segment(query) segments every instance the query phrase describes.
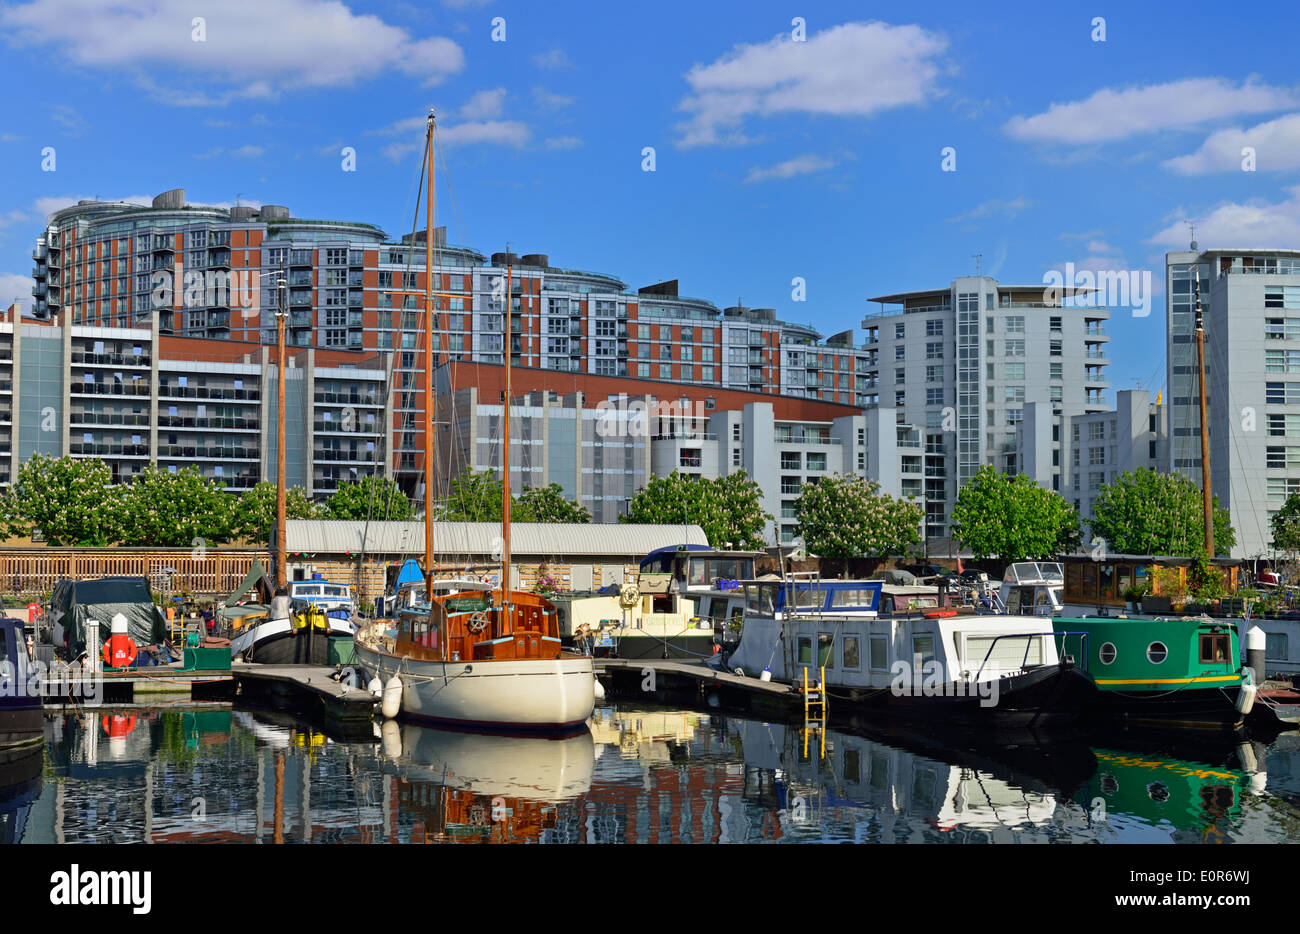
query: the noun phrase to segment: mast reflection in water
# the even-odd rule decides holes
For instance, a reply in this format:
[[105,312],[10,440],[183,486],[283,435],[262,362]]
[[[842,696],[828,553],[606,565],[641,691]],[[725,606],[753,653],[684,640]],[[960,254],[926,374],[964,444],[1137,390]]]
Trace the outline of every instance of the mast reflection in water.
[[1013,842],[1272,842],[1300,838],[1300,737],[1289,733],[1267,746],[1238,737],[1176,749],[1158,738],[1036,743],[1032,737],[955,737],[861,730],[828,733],[824,754],[795,727],[681,710],[619,706],[599,709],[590,727],[565,737],[505,737],[390,723],[361,740],[328,736],[283,716],[241,711],[176,708],[48,714],[45,748],[0,765],[0,841],[31,843],[162,842],[460,843]]

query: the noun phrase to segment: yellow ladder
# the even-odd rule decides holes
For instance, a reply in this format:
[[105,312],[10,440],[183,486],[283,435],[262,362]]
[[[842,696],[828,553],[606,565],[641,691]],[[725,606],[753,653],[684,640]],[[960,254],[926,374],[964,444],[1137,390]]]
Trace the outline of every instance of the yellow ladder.
[[816,732],[819,739],[819,758],[825,758],[825,731],[827,719],[827,703],[825,685],[825,669],[824,665],[819,668],[819,680],[810,685],[807,666],[803,666],[803,693],[805,720],[801,732],[803,740],[803,756],[806,760],[809,756],[809,741],[811,733]]

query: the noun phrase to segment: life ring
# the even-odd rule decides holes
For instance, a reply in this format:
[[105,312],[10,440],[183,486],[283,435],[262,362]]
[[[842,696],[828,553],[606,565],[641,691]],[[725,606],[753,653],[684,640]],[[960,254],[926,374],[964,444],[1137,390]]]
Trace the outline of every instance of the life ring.
[[122,633],[118,633],[111,636],[103,646],[102,657],[105,665],[114,668],[128,668],[133,664],[137,656],[137,647],[130,637]]
[[957,614],[955,610],[938,610],[923,613],[923,618],[929,619],[946,618],[955,617]]

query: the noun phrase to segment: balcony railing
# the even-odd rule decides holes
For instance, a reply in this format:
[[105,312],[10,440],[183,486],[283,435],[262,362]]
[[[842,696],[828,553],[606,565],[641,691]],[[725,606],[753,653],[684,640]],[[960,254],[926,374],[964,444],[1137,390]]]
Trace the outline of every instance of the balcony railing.
[[384,458],[383,452],[369,451],[348,451],[329,449],[314,449],[313,456],[315,460],[328,462],[337,461],[364,463],[382,462]]
[[79,412],[74,410],[70,416],[70,424],[83,425],[96,425],[134,427],[147,427],[149,423],[149,416],[144,414],[125,413]]
[[[259,401],[261,397],[259,389],[240,389],[220,387],[204,387],[170,386],[165,384],[160,386],[158,392],[160,397],[214,400],[247,401]],[[138,394],[147,394],[148,390],[146,386],[143,392]]]
[[73,383],[70,387],[70,392],[75,395],[109,395],[132,396],[147,396],[151,393],[149,385],[117,384],[87,383]]
[[257,430],[260,426],[260,420],[255,418],[223,416],[213,417],[201,417],[190,415],[168,415],[159,415],[158,422],[159,426],[165,428],[201,429],[244,430]]
[[122,366],[148,368],[151,364],[151,355],[145,354],[103,353],[95,353],[73,350],[70,355],[72,364],[93,365]]
[[196,458],[240,460],[259,460],[258,449],[239,446],[219,446],[173,445],[167,444],[158,446],[158,457],[162,458],[191,460]]

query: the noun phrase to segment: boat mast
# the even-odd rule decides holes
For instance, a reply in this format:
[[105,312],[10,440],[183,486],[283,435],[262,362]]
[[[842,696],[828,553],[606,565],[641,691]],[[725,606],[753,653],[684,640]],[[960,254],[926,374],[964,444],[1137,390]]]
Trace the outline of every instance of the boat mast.
[[423,429],[424,433],[424,497],[426,594],[431,597],[433,593],[433,495],[432,491],[433,441],[433,406],[434,402],[433,383],[433,317],[434,273],[432,259],[434,169],[435,171],[433,141],[435,122],[434,113],[430,109],[427,120],[426,141],[427,162],[426,219],[425,313]]
[[1199,287],[1199,268],[1195,266],[1195,327],[1199,390],[1199,404],[1204,533],[1205,549],[1208,558],[1214,558],[1212,499],[1208,429],[1206,373],[1204,353],[1204,334],[1203,312]]
[[502,606],[507,605],[510,588],[509,574],[511,557],[510,538],[510,507],[511,499],[510,476],[510,415],[511,393],[511,305],[512,261],[508,254],[505,293],[504,358],[505,368],[505,381],[503,405],[503,452],[502,459],[503,481],[502,520],[503,551],[501,584]]

